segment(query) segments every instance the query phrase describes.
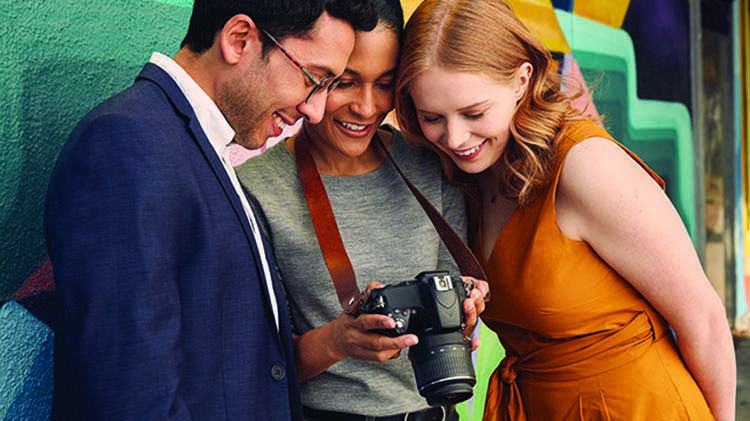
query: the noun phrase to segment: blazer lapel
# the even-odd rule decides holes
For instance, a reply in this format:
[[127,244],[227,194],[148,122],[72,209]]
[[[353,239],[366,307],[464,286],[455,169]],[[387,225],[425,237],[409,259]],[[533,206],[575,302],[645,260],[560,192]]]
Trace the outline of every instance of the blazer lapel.
[[151,63],[147,63],[135,80],[144,79],[149,80],[160,86],[176,110],[186,120],[187,126],[204,156],[221,185],[227,197],[230,201],[247,237],[249,242],[255,244],[251,229],[241,202],[228,175],[225,170],[220,158],[204,132],[190,104],[172,77],[159,67]]
[[[260,253],[247,216],[239,196],[223,165],[221,159],[203,130],[190,104],[179,87],[169,74],[153,63],[147,63],[135,80],[148,80],[159,86],[173,105],[177,113],[181,115],[212,171],[220,183],[227,198],[231,203],[235,214],[241,225],[245,236],[251,248],[258,272],[261,287],[265,293],[265,298],[270,309],[270,293],[264,278]],[[273,263],[270,259],[272,251],[267,244],[265,248],[269,266],[273,272]],[[285,308],[284,301],[280,301],[277,294],[277,302],[281,313]],[[273,288],[279,288],[277,283]]]

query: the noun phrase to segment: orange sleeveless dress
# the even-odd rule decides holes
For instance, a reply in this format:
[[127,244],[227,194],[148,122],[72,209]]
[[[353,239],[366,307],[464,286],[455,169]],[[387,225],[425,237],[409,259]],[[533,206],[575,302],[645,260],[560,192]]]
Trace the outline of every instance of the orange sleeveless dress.
[[[564,158],[574,144],[591,137],[602,137],[614,141],[606,131],[590,121],[572,123],[558,148],[553,182],[535,201],[525,208],[519,207],[501,232],[487,262],[482,247],[481,232],[475,236],[474,249],[487,275],[492,298],[481,318],[497,334],[507,353],[490,379],[484,414],[484,420],[650,420],[709,420],[713,418],[701,392],[680,356],[668,324],[635,289],[609,266],[585,242],[570,240],[557,226],[554,205],[555,193]],[[663,181],[634,155],[625,149],[638,162],[663,186]]]

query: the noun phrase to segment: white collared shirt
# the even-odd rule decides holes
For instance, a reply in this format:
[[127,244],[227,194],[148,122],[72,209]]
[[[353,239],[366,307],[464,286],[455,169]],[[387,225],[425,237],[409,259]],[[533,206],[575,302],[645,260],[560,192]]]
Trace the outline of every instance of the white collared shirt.
[[226,119],[216,104],[182,67],[169,57],[154,51],[149,62],[158,66],[171,76],[183,93],[192,107],[202,128],[223,164],[236,192],[239,196],[253,232],[254,238],[259,251],[262,264],[263,273],[269,292],[269,297],[274,315],[277,329],[279,325],[278,316],[278,308],[265,251],[256,219],[238,180],[235,172],[230,163],[228,147],[234,138],[235,132]]

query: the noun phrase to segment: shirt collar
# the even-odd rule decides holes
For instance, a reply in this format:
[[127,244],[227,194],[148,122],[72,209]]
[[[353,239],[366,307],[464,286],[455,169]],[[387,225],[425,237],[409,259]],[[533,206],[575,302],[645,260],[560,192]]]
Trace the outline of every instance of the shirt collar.
[[203,130],[221,158],[225,155],[225,150],[234,139],[235,132],[216,104],[182,67],[169,57],[158,52],[154,52],[150,59],[150,63],[155,64],[171,76],[183,93],[192,107]]

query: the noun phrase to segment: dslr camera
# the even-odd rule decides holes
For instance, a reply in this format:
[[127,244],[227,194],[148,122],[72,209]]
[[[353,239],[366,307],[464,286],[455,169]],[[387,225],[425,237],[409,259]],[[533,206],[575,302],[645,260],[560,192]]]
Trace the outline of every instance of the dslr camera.
[[452,405],[469,399],[472,395],[476,379],[471,356],[471,343],[464,335],[465,322],[463,312],[463,303],[469,293],[461,277],[452,276],[446,271],[426,271],[418,274],[414,279],[372,290],[356,314],[383,314],[393,319],[396,325],[394,329],[374,330],[374,332],[393,337],[408,333],[416,334],[419,340],[418,344],[410,348],[412,366],[419,392],[431,406]]

